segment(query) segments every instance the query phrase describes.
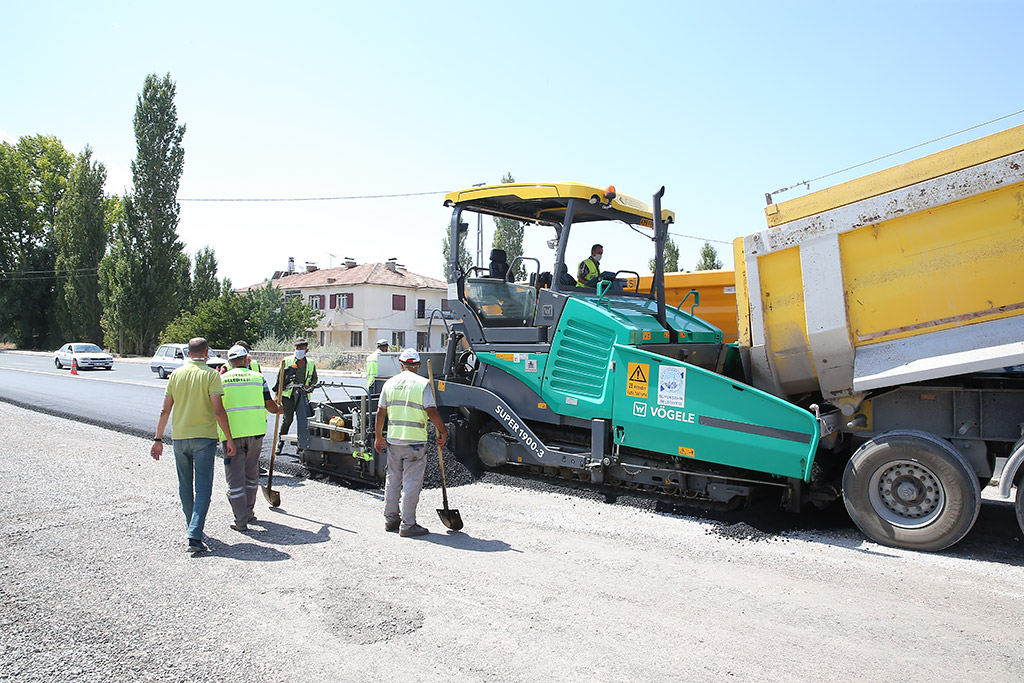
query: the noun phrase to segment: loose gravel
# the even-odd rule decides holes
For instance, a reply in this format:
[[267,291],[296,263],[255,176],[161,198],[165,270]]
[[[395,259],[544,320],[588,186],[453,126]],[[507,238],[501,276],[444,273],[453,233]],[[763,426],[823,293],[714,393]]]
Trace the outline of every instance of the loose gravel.
[[[426,538],[404,538],[384,532],[380,490],[349,488],[282,474],[282,509],[269,510],[261,497],[250,533],[234,533],[219,465],[207,530],[211,552],[193,558],[186,553],[172,457],[154,463],[148,456],[150,441],[0,404],[0,628],[0,680],[23,681],[505,681],[852,680],[888,680],[896,669],[925,679],[1020,680],[1024,605],[1024,552],[1012,533],[935,556],[880,547],[850,529],[790,530],[762,542],[748,526],[605,502],[556,487],[533,490],[493,484],[486,477],[451,491],[467,525],[463,533],[440,533],[438,490],[424,491],[418,520],[433,530]],[[1013,507],[986,502],[982,513],[1013,524]]]

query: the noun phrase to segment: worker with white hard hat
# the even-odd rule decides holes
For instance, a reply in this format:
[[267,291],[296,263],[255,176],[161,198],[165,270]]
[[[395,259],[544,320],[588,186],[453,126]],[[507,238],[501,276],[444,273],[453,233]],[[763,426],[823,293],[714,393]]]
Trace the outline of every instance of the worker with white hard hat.
[[366,367],[367,377],[367,392],[372,394],[374,383],[378,374],[378,365],[379,353],[387,352],[389,347],[388,339],[382,338],[376,341],[377,349],[367,355],[367,363]]
[[[259,483],[259,460],[266,429],[266,411],[275,414],[281,412],[281,406],[273,399],[263,375],[249,368],[250,362],[248,349],[238,344],[228,350],[227,359],[232,368],[221,376],[224,393],[223,401],[235,447],[235,456],[224,458],[224,469],[228,490],[227,494],[234,518],[231,528],[237,531],[246,531],[249,523],[256,520],[254,509]],[[224,440],[225,434],[218,429],[220,440]]]
[[[428,437],[427,424],[428,420],[435,425],[437,449],[443,449],[448,437],[447,430],[437,409],[434,395],[428,379],[417,374],[420,367],[420,357],[415,349],[406,348],[398,356],[403,372],[388,379],[382,388],[375,420],[375,449],[382,454],[387,448],[387,469],[385,489],[385,531],[398,532],[403,537],[425,535],[429,530],[416,523],[416,511],[424,478]],[[386,416],[388,425],[386,441],[382,433]]]

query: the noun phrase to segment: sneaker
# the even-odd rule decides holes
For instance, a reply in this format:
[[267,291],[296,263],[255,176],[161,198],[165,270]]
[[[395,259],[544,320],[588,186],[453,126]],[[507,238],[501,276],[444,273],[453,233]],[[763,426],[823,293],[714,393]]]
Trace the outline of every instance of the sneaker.
[[198,539],[194,539],[190,538],[188,541],[188,546],[187,550],[193,554],[210,551],[208,547],[202,540]]
[[429,533],[428,529],[415,523],[414,525],[400,530],[399,534],[403,537],[419,536],[424,535]]
[[400,520],[393,521],[385,521],[385,532],[398,532],[400,527]]
[[230,523],[230,528],[236,531],[243,532],[248,530],[247,524]]

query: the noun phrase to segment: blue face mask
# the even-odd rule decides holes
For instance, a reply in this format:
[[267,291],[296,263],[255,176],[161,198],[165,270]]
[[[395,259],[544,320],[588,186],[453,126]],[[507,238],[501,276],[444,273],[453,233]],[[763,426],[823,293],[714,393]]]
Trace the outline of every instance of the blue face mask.
[[306,354],[306,350],[304,349],[298,349],[294,351],[294,356],[298,361],[298,359],[302,359],[304,358]]

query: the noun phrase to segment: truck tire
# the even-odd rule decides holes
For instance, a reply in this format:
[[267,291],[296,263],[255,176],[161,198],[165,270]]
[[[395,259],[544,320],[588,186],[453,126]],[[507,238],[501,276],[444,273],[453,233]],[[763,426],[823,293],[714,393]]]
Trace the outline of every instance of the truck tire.
[[975,471],[951,444],[928,433],[911,430],[899,430],[880,435],[861,446],[847,464],[843,478],[843,497],[846,508],[857,527],[872,540],[884,545],[922,551],[937,551],[947,548],[962,539],[972,527],[980,511],[981,493]]

